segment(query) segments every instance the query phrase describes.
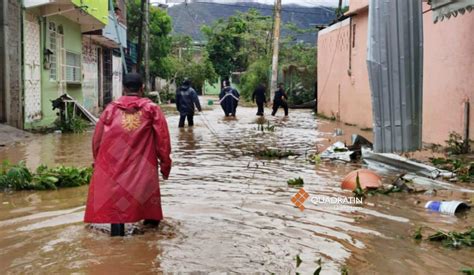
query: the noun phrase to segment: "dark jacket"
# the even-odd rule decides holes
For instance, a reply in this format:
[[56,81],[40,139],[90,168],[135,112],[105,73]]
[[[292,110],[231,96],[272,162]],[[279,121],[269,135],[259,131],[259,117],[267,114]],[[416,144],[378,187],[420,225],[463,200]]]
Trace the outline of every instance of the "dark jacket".
[[275,92],[274,102],[277,103],[282,103],[287,101],[288,100],[288,96],[287,95],[283,89],[280,89]]
[[226,115],[231,114],[235,115],[236,110],[239,102],[240,96],[239,92],[235,89],[231,87],[224,87],[226,88],[222,89],[220,95],[219,94],[220,103]]
[[266,97],[266,91],[264,86],[258,86],[254,91],[252,97],[252,101],[256,101],[258,103],[265,103],[267,102]]
[[176,95],[176,103],[177,109],[180,113],[182,115],[193,115],[195,111],[195,107],[200,111],[202,110],[197,93],[196,92],[192,87],[188,86],[182,86],[177,90]]

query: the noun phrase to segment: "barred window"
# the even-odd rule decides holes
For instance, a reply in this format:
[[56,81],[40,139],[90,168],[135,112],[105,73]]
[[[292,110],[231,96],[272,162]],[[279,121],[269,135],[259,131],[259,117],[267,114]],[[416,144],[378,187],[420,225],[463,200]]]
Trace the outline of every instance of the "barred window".
[[81,55],[77,53],[66,51],[66,62],[65,66],[66,76],[66,82],[71,83],[80,83],[81,81]]
[[57,31],[56,24],[53,22],[49,22],[48,28],[49,30],[49,49],[53,52],[50,56],[50,80],[53,81],[57,81],[58,79],[58,60],[57,52],[58,54],[57,35]]

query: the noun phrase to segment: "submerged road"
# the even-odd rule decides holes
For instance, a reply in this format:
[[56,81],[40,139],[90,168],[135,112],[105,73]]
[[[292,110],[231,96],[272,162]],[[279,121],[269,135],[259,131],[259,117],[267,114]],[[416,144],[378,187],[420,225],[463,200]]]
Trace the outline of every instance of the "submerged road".
[[[348,173],[361,165],[326,162],[316,165],[306,162],[305,155],[323,148],[335,140],[332,134],[336,125],[332,122],[317,120],[309,110],[292,111],[289,118],[267,116],[268,122],[255,118],[255,109],[239,108],[237,119],[226,119],[218,108],[204,111],[205,120],[197,116],[195,128],[177,129],[178,117],[172,112],[167,113],[172,140],[174,165],[170,179],[161,183],[165,219],[159,231],[146,229],[144,234],[111,239],[107,234],[86,228],[82,221],[88,186],[56,191],[0,193],[0,273],[95,273],[99,274],[200,272],[257,273],[287,274],[291,273],[312,274],[318,266],[317,260],[322,259],[322,274],[340,274],[341,268],[347,266],[352,274],[378,273],[382,274],[415,273],[449,274],[474,264],[474,249],[450,250],[426,241],[419,243],[412,240],[411,234],[420,225],[447,230],[461,229],[474,224],[473,211],[462,217],[452,217],[426,212],[422,203],[433,198],[422,195],[395,194],[368,198],[363,205],[350,208],[337,208],[312,204],[308,199],[305,211],[300,211],[290,200],[300,189],[287,187],[287,179],[302,177],[305,182],[305,190],[312,196],[351,198],[352,193],[339,189],[340,181]],[[33,169],[41,163],[85,166],[91,163],[91,132],[80,135],[46,135],[0,150],[0,159],[23,160]],[[255,158],[252,153],[266,147],[291,150],[301,155],[296,158],[277,160],[266,160]],[[455,197],[469,200],[468,194],[439,193],[437,198]],[[257,122],[276,126],[274,132],[257,130]],[[295,260],[298,255],[303,261],[297,270]],[[348,132],[357,129],[338,125]],[[344,141],[350,142],[349,137],[340,137]],[[385,175],[386,184],[391,175]]]

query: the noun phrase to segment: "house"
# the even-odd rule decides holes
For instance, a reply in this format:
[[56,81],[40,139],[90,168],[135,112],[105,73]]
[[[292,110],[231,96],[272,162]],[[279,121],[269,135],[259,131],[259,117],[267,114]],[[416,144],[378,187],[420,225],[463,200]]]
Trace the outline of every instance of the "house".
[[[423,76],[423,134],[422,138],[425,143],[443,144],[448,138],[450,132],[464,133],[465,125],[469,121],[470,139],[474,139],[474,111],[466,117],[466,103],[474,103],[474,38],[471,33],[474,28],[474,13],[470,12],[474,7],[470,7],[464,11],[456,11],[444,16],[440,16],[440,10],[423,2],[424,69]],[[368,0],[350,0],[350,10],[345,14],[348,18],[320,31],[318,37],[318,110],[327,116],[333,116],[343,122],[357,125],[362,128],[369,128],[373,126],[372,101],[367,67],[368,13],[369,8]],[[454,2],[452,1],[432,1],[432,3],[441,2]],[[472,0],[457,1],[467,3]]]
[[91,0],[24,0],[23,30],[24,74],[24,110],[25,128],[49,126],[57,119],[56,111],[52,110],[51,102],[66,92],[80,102],[84,101],[82,74],[82,33],[102,29],[107,25],[109,5],[108,0],[95,1]]
[[127,45],[126,5],[125,0],[116,0],[113,6],[109,6],[108,17],[108,23],[103,29],[90,31],[83,33],[83,70],[84,77],[83,81],[84,105],[89,111],[96,114],[109,103],[119,98],[122,94],[122,76],[124,72],[120,48],[126,50]]

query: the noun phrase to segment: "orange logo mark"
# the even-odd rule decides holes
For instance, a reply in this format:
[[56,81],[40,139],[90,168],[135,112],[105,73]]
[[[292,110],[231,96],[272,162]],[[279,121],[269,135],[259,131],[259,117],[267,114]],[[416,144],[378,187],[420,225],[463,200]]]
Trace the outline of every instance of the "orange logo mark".
[[291,198],[291,201],[302,211],[304,211],[305,207],[304,206],[304,202],[309,198],[309,194],[302,188],[301,188],[298,193]]
[[127,113],[123,112],[122,115],[122,126],[126,131],[131,132],[139,128],[141,124],[141,120],[142,112],[131,113]]

